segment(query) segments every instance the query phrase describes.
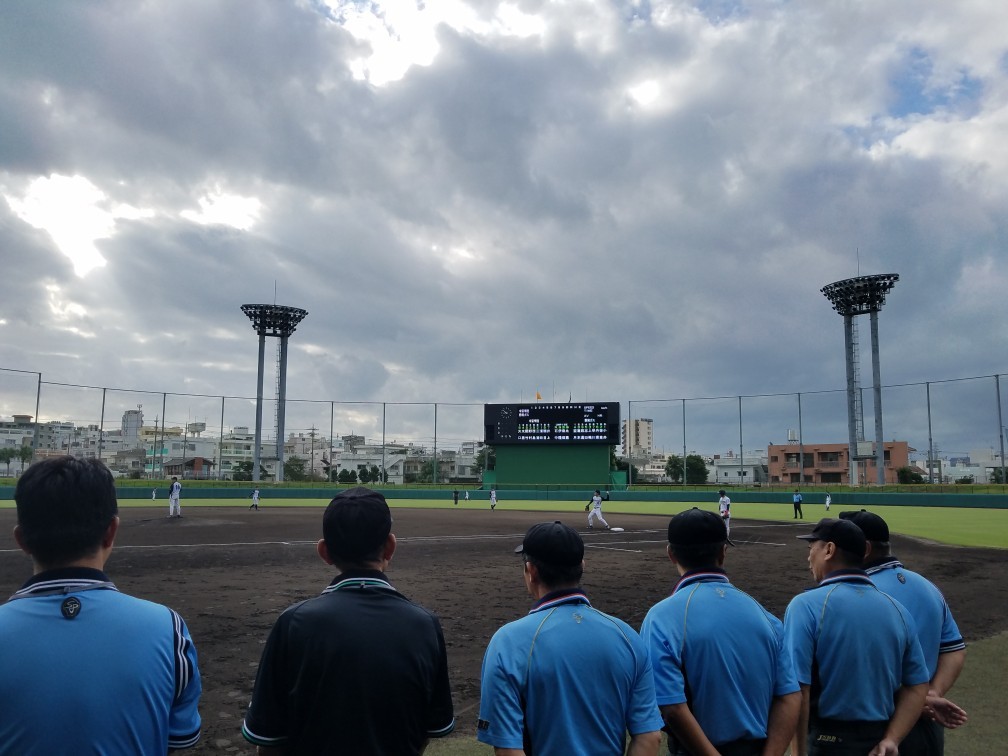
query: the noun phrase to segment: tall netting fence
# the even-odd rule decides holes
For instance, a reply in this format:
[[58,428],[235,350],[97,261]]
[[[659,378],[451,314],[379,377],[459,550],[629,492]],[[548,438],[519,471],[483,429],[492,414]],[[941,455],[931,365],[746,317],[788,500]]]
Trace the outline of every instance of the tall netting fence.
[[[209,395],[82,385],[48,380],[37,372],[0,368],[0,448],[30,446],[36,456],[64,453],[103,458],[134,477],[162,478],[179,470],[189,477],[228,478],[251,469],[257,422],[257,402],[254,396]],[[273,397],[263,399],[261,407],[261,461],[265,467],[296,458],[309,478],[337,479],[342,451],[354,451],[355,472],[376,482],[391,475],[404,482],[446,482],[456,476],[474,477],[483,433],[483,403],[350,401],[288,398],[284,406],[283,431],[278,448],[278,405]],[[622,454],[631,458],[637,476],[661,480],[666,457],[704,456],[736,482],[759,483],[758,461],[777,445],[803,446],[849,441],[847,388],[770,394],[623,400],[624,436]],[[933,472],[958,460],[984,455],[1003,462],[1005,434],[1003,374],[882,386],[883,442],[899,440],[908,444],[910,458]],[[870,443],[876,439],[874,389],[861,388],[854,403],[857,437]],[[625,437],[639,420],[650,420],[651,438]]]

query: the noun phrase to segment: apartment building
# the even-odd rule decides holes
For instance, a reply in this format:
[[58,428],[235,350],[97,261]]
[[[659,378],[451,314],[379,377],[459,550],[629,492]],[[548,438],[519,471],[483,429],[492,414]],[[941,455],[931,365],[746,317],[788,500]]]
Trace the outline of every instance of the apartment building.
[[[794,483],[850,485],[850,462],[848,444],[806,443],[800,447],[797,443],[767,446],[768,471],[771,483]],[[910,446],[904,441],[892,441],[883,443],[885,484],[898,483],[897,470],[909,465]],[[877,483],[877,476],[874,443],[871,443],[872,451],[871,456],[857,459],[858,479],[853,484],[857,485]]]

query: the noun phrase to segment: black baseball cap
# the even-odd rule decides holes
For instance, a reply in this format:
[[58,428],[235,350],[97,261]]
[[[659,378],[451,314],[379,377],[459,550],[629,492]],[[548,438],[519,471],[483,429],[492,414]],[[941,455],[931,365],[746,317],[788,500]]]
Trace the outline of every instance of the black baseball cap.
[[833,542],[839,548],[850,553],[863,555],[866,548],[866,537],[860,528],[849,520],[829,518],[822,518],[810,534],[797,536],[797,538],[808,541],[816,541]]
[[558,521],[550,523],[540,523],[533,526],[528,530],[521,545],[514,549],[515,553],[523,554],[543,563],[559,567],[575,567],[582,563],[584,556],[584,544],[580,535],[572,528]]
[[858,511],[840,511],[839,518],[852,522],[860,528],[868,541],[887,543],[890,539],[889,529],[885,520],[877,514],[862,509]]
[[338,560],[352,561],[371,557],[385,541],[391,531],[392,518],[386,499],[381,493],[365,487],[355,487],[339,493],[330,501],[323,516],[323,537],[331,556]]
[[723,519],[712,512],[695,507],[679,513],[672,517],[668,526],[668,540],[671,546],[695,546],[724,543],[728,540],[728,533]]

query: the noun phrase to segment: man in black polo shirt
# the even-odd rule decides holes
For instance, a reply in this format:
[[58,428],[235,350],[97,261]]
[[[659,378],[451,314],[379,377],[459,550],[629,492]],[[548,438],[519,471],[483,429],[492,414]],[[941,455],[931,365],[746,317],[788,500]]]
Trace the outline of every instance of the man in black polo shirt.
[[242,728],[243,736],[263,753],[277,752],[315,754],[421,754],[430,738],[448,735],[454,727],[445,643],[439,622],[433,614],[408,600],[390,585],[384,573],[396,548],[389,509],[382,494],[360,486],[336,495],[323,515],[323,537],[316,546],[320,558],[340,571],[322,595],[293,605],[280,616],[267,641],[256,678],[252,700]]

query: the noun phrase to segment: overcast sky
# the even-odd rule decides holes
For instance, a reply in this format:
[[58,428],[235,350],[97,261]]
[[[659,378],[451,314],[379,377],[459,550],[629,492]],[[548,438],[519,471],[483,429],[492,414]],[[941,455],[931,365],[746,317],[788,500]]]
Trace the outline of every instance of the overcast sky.
[[[435,401],[439,447],[482,436],[482,403],[529,400],[622,401],[624,415],[654,418],[657,446],[681,452],[684,397],[688,447],[710,454],[737,448],[740,394],[746,451],[781,442],[800,424],[805,443],[847,441],[843,323],[819,289],[856,274],[899,273],[880,318],[881,371],[884,390],[885,436],[928,448],[926,382],[931,382],[932,436],[943,454],[999,445],[994,375],[1008,373],[1006,321],[1008,202],[1008,4],[988,0],[673,2],[435,0],[407,2],[213,0],[48,2],[8,0],[0,11],[0,366],[0,414],[34,414],[36,377],[9,369],[42,372],[41,419],[100,420],[102,393],[50,383],[143,390],[106,393],[105,424],[115,429],[122,411],[142,403],[144,415],[221,426],[221,397],[251,397],[256,391],[257,338],[239,305],[276,302],[309,311],[290,341],[288,383],[288,406],[287,431],[356,432],[381,440],[383,401],[387,439],[432,441]],[[873,438],[869,322],[860,319],[866,436]],[[224,427],[255,423],[252,402],[227,399]],[[275,339],[267,342],[267,396],[275,392]]]

